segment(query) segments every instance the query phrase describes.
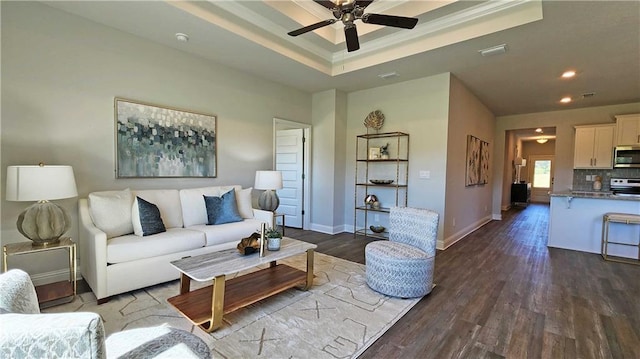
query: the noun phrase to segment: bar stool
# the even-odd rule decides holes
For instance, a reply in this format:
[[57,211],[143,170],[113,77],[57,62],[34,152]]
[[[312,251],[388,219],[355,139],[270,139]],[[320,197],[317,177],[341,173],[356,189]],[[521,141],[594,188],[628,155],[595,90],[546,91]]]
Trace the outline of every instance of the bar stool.
[[[626,224],[640,224],[640,215],[634,214],[609,212],[609,213],[604,214],[603,219],[601,253],[603,260],[640,265],[640,238],[638,239],[638,243],[633,244],[609,241],[609,226],[611,222]],[[628,246],[632,246],[637,248],[637,259],[630,259],[618,257],[610,257],[608,254],[608,244],[612,244]]]

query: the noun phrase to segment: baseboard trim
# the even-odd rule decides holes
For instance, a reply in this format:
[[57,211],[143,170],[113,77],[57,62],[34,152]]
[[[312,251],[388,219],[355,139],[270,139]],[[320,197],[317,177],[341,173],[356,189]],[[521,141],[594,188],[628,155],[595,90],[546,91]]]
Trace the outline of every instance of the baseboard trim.
[[344,232],[348,232],[345,225],[333,226],[329,226],[311,223],[310,230],[322,233],[333,235]]
[[438,240],[437,245],[437,250],[445,250],[452,245],[456,243],[484,225],[492,221],[493,220],[492,216],[487,216],[464,228],[443,240]]
[[[70,279],[70,273],[68,267],[67,269],[63,269],[41,273],[30,275],[32,281],[35,287],[36,286],[68,280]],[[77,280],[82,280],[81,274],[77,270]]]

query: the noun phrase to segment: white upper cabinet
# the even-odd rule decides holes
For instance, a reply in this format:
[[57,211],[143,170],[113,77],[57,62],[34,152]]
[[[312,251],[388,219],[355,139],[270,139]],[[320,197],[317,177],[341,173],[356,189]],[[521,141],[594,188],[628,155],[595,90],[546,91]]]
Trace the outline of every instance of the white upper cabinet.
[[613,162],[613,153],[615,130],[615,124],[606,124],[604,125],[575,126],[576,132],[575,136],[574,159],[574,169],[608,169],[612,168]]
[[616,116],[617,134],[617,138],[616,145],[620,146],[625,145],[635,145],[640,144],[640,114],[630,114],[628,115],[620,115]]

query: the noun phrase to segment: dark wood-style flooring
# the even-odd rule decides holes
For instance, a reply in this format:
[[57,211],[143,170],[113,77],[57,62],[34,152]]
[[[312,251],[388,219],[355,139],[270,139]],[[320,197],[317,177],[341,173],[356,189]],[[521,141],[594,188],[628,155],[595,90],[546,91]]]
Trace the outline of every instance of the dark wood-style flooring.
[[[438,286],[361,355],[361,359],[374,358],[640,358],[640,266],[604,261],[599,255],[546,247],[549,211],[548,205],[533,204],[525,208],[517,208],[503,213],[503,220],[491,222],[436,256],[435,282]],[[371,240],[349,234],[329,235],[287,228],[287,236],[319,244],[316,251],[364,264],[364,247]]]

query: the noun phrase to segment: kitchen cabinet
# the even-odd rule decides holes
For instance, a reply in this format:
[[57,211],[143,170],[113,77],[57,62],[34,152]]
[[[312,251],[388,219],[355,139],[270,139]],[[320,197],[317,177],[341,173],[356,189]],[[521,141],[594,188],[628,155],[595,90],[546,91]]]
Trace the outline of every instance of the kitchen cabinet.
[[616,141],[616,145],[620,146],[627,145],[635,145],[640,144],[640,114],[629,114],[627,115],[620,115],[616,116],[617,137]]
[[356,145],[354,225],[354,234],[385,239],[388,238],[388,218],[391,207],[396,206],[406,207],[408,198],[409,134],[400,132],[391,132],[361,135],[357,136]]
[[574,168],[575,169],[611,169],[613,164],[613,148],[615,132],[615,124],[605,124],[603,125],[575,126]]

